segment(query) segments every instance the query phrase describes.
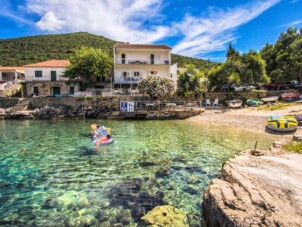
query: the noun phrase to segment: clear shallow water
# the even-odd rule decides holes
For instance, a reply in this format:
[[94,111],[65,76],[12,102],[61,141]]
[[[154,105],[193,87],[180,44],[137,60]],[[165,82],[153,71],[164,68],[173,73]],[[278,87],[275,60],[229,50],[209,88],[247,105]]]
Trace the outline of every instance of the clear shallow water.
[[[63,120],[61,121],[0,121],[0,225],[24,225],[31,226],[35,225],[74,226],[84,225],[97,226],[112,226],[118,223],[125,226],[136,226],[141,216],[156,205],[169,204],[184,210],[188,215],[191,226],[202,226],[201,215],[201,208],[203,190],[208,187],[210,180],[219,176],[221,164],[242,150],[252,148],[257,140],[259,148],[268,148],[275,137],[250,133],[240,130],[230,130],[224,127],[200,125],[184,121],[79,121]],[[93,146],[89,139],[81,134],[89,133],[89,125],[96,122],[111,128],[115,143],[97,148]]]

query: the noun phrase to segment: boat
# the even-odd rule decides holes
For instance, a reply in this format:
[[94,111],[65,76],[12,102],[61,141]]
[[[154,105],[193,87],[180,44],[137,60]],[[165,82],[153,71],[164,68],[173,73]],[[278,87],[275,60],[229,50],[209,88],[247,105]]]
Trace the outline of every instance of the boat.
[[259,100],[254,99],[256,100],[248,99],[246,102],[247,105],[250,106],[258,106],[263,104],[263,102]]
[[231,108],[237,108],[241,107],[243,102],[241,101],[243,100],[237,99],[233,99],[235,100],[228,101],[228,106]]
[[285,93],[281,95],[282,99],[283,100],[287,102],[293,101],[298,99],[299,97],[299,95],[295,93]]
[[271,130],[277,132],[283,132],[281,133],[291,132],[296,130],[298,126],[298,122],[294,117],[290,116],[272,115],[268,117],[267,121],[267,125],[266,127]]
[[272,96],[270,97],[262,98],[262,101],[265,102],[277,102],[279,98],[278,96]]

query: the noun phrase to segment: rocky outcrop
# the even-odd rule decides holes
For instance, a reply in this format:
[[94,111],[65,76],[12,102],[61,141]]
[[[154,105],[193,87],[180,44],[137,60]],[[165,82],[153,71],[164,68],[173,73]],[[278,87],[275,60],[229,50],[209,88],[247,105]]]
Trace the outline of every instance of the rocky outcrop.
[[174,208],[173,206],[167,205],[165,206],[158,206],[153,209],[146,214],[146,215],[141,218],[145,223],[148,226],[157,226],[176,227],[174,226],[181,227],[189,227],[186,215],[181,209]]
[[245,153],[234,158],[226,162],[223,166],[221,171],[222,175],[221,179],[216,179],[212,181],[209,189],[205,191],[203,205],[204,214],[209,226],[302,226],[302,161],[302,155],[283,153],[280,147],[280,143],[276,143],[273,152],[254,151]]

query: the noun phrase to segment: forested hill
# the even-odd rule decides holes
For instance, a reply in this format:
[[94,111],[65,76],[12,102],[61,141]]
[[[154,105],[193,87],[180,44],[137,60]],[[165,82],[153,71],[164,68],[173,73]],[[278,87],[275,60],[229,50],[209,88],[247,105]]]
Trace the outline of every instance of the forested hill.
[[[54,59],[66,59],[75,51],[73,50],[82,46],[87,46],[96,48],[100,48],[112,57],[113,55],[113,46],[116,42],[116,41],[100,36],[95,35],[85,32],[74,33],[55,35],[46,35],[32,36],[10,39],[4,39],[0,40],[0,65],[5,66],[18,66]],[[178,63],[178,67],[182,67],[186,64],[192,64],[196,66],[196,68],[207,67],[212,63],[201,59],[185,57],[180,55],[172,54],[172,63]]]
[[[4,39],[0,40],[0,65],[5,66],[21,66],[27,64],[54,59],[67,59],[74,51],[74,49],[84,46],[88,46],[96,48],[100,48],[112,57],[113,55],[113,46],[116,42],[116,41],[103,37],[84,32],[79,32],[77,33],[33,36],[9,39]],[[178,67],[184,67],[185,64],[192,64],[199,68],[204,67],[208,68],[211,63],[205,60],[193,58],[172,54],[172,63],[178,63]]]

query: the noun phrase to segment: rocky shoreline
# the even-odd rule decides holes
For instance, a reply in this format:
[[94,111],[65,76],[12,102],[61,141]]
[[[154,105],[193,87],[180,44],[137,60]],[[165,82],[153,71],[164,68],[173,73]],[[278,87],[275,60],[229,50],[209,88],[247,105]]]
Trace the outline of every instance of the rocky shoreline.
[[302,226],[302,169],[301,165],[302,159],[302,155],[285,152],[282,148],[282,143],[274,143],[271,151],[251,150],[247,151],[226,162],[223,166],[221,172],[222,175],[220,179],[214,179],[208,189],[204,192],[203,205],[204,216],[209,226]]
[[101,108],[97,106],[80,106],[76,107],[64,106],[52,107],[46,106],[42,108],[37,108],[33,110],[25,110],[15,111],[11,109],[0,109],[0,119],[7,119],[14,120],[12,119],[22,120],[35,119],[40,120],[63,119],[83,119],[87,118],[96,119],[124,120],[164,120],[183,119],[198,115],[202,112],[199,108],[187,110],[178,110],[180,109],[172,110],[141,110],[129,113],[123,113],[115,110],[105,109]]

